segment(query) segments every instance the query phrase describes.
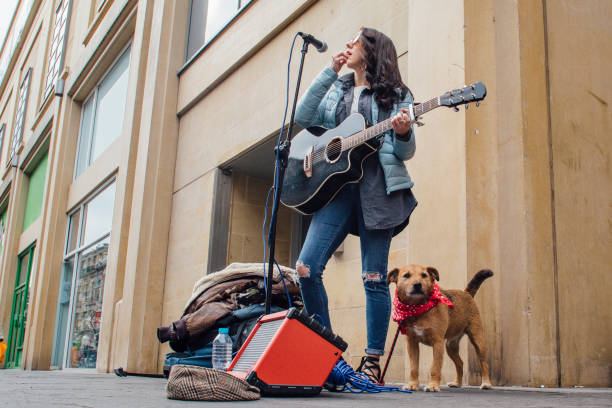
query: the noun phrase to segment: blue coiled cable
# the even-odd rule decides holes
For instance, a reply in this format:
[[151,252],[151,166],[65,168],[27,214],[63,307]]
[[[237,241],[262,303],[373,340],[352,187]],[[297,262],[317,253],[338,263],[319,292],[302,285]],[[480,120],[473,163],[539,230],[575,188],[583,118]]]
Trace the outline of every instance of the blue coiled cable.
[[359,393],[368,392],[372,393],[389,392],[395,391],[396,392],[413,393],[409,390],[403,390],[398,387],[383,386],[371,382],[365,374],[359,372],[355,372],[351,366],[347,364],[345,360],[340,359],[334,367],[327,380],[327,382],[336,387],[342,386],[342,388],[335,391],[341,392],[347,390],[353,393]]

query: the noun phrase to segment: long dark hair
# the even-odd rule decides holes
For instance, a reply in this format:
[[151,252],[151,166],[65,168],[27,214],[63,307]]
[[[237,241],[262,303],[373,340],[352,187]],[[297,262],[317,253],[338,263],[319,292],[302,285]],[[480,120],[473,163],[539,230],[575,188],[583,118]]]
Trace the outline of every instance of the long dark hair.
[[[369,83],[374,94],[377,103],[383,110],[390,110],[394,103],[404,99],[407,93],[412,94],[408,87],[403,83],[399,69],[396,49],[391,39],[384,34],[372,28],[362,27],[360,39],[361,45],[366,56],[366,79]],[[395,90],[400,89],[401,98]]]

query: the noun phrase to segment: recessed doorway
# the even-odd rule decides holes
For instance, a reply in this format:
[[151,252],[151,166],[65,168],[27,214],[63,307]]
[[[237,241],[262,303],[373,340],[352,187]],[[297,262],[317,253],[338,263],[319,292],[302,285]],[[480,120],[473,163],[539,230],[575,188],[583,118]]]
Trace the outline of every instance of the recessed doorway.
[[[211,244],[209,248],[209,273],[219,269],[233,262],[268,262],[269,253],[264,253],[263,239],[268,232],[262,233],[262,227],[266,213],[266,203],[270,188],[273,184],[275,156],[275,148],[277,141],[277,135],[272,135],[256,146],[238,155],[217,169],[213,209],[213,220],[211,230]],[[288,208],[281,205],[279,209],[277,226],[275,256],[279,264],[293,267],[301,249],[310,220],[310,216],[303,216]],[[268,223],[271,215],[273,195],[270,194],[268,205]]]

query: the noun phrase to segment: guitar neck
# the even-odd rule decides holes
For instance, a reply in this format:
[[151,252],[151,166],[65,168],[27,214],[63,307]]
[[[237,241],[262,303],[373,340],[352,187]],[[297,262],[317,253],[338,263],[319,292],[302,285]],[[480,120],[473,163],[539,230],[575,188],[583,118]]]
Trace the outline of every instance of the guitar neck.
[[[342,150],[345,150],[361,144],[386,132],[392,128],[392,123],[391,125],[392,118],[387,119],[344,139],[343,142],[343,146]],[[438,97],[429,100],[423,103],[413,106],[415,119],[424,114],[440,106]]]

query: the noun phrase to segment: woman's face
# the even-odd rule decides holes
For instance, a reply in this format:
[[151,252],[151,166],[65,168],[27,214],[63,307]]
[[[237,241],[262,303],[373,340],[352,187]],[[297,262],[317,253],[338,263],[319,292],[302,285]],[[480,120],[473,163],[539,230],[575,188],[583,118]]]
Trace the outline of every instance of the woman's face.
[[362,47],[361,40],[361,30],[354,38],[354,39],[346,43],[347,50],[344,52],[347,56],[347,61],[346,65],[351,69],[356,70],[363,70],[366,61],[366,57]]

